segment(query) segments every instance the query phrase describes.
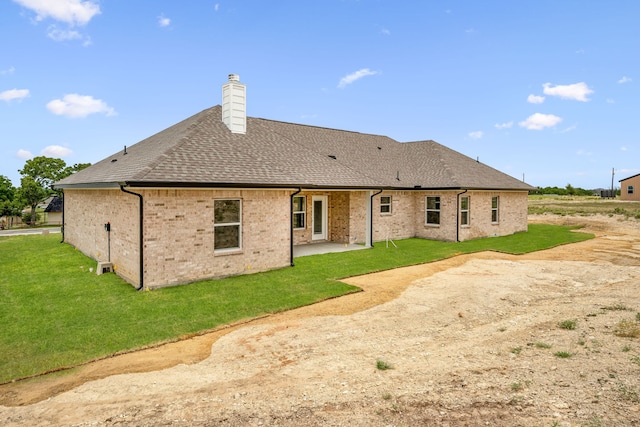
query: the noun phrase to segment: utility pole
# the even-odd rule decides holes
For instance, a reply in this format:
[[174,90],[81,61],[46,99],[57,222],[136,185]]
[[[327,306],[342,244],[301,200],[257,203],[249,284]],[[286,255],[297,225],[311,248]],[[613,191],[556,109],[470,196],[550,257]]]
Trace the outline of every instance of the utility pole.
[[614,188],[614,180],[615,170],[616,169],[612,168],[612,174],[611,187],[612,197],[615,197],[614,192],[613,194]]

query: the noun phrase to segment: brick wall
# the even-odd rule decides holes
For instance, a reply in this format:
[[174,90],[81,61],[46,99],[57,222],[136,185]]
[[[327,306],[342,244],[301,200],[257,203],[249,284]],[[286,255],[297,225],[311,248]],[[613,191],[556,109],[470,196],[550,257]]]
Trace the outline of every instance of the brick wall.
[[[527,214],[528,196],[527,192],[512,192],[468,191],[463,196],[469,197],[470,209],[469,208],[470,221],[468,226],[460,226],[458,237],[460,241],[490,236],[499,236],[527,230]],[[417,215],[415,219],[416,237],[447,241],[455,241],[458,210],[457,203],[457,195],[460,191],[443,191],[439,192],[418,192],[414,194]],[[426,225],[425,200],[426,196],[441,196],[440,226]],[[499,196],[500,200],[499,213],[499,221],[493,224],[491,220],[491,200],[493,196]]]
[[[462,226],[460,229],[460,241],[490,236],[500,236],[512,234],[516,232],[526,231],[528,222],[527,218],[528,196],[526,192],[481,192],[468,192],[463,196],[469,196],[469,213],[470,219],[469,226]],[[498,222],[493,223],[491,215],[492,197],[499,196],[499,215]]]
[[[288,266],[290,261],[289,242],[289,191],[259,190],[134,190],[143,195],[145,212],[144,239],[145,286],[152,288],[180,284],[213,277],[221,277]],[[102,225],[110,220],[112,226],[111,241],[111,258],[117,273],[134,285],[138,285],[138,197],[116,190],[66,190],[65,195],[65,240],[86,254],[98,260],[106,260],[106,233]],[[214,199],[239,198],[242,204],[242,246],[240,250],[221,254],[213,252]]]
[[[388,239],[402,239],[416,236],[415,224],[416,208],[415,210],[416,199],[412,192],[393,191],[395,192],[386,191],[374,197],[373,208],[373,241],[380,241]],[[390,196],[392,205],[390,213],[381,213],[381,198],[385,196]]]
[[115,263],[116,272],[127,281],[135,285],[139,284],[139,257],[138,198],[124,193],[118,189],[90,190],[69,190],[64,191],[64,239],[86,255],[98,261],[107,261],[109,249],[108,244],[108,235],[103,226],[109,221],[111,225],[111,261]]
[[369,192],[361,191],[349,193],[350,202],[349,223],[349,243],[366,244],[367,218],[367,199],[370,197],[368,193]]
[[[144,235],[144,285],[151,288],[191,282],[208,278],[228,276],[288,266],[290,261],[290,190],[221,190],[150,189],[134,191],[143,195],[145,212]],[[117,274],[134,285],[139,285],[139,198],[118,189],[88,190],[69,190],[65,190],[65,241],[98,261],[107,261],[109,249],[104,223],[111,222],[111,258]],[[381,193],[392,197],[392,214],[380,214],[380,195],[373,198],[373,241],[414,237],[450,241],[456,240],[457,191],[428,192],[395,191]],[[465,195],[470,198],[470,225],[459,230],[460,241],[527,230],[527,192],[468,191]],[[306,228],[294,231],[294,244],[311,243],[311,204],[313,195],[326,195],[328,203],[328,241],[364,243],[367,226],[367,204],[370,192],[363,191],[341,192],[303,192],[306,199]],[[214,253],[214,199],[240,199],[242,206],[242,249],[233,252]],[[441,196],[440,226],[425,225],[425,196]],[[499,222],[491,222],[491,199],[494,195],[500,197]]]

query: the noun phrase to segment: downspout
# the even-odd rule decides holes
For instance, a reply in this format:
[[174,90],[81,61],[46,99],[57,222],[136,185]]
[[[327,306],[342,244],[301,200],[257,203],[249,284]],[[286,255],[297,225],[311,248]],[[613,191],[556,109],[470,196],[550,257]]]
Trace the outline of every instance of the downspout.
[[290,264],[293,268],[294,264],[295,266],[294,262],[293,245],[294,247],[293,239],[294,241],[293,220],[294,196],[300,193],[301,191],[301,187],[299,187],[297,191],[291,194],[290,199]]
[[459,225],[460,219],[460,196],[468,192],[468,189],[466,189],[460,193],[457,194],[457,202],[456,223],[456,242],[460,242],[459,238],[460,224]]
[[61,242],[59,243],[64,243],[65,241],[64,229],[65,223],[65,207],[64,196],[64,192],[63,190],[61,198],[62,200],[62,214],[61,233]]
[[143,289],[144,283],[144,246],[143,239],[144,237],[143,228],[144,210],[143,197],[141,194],[135,193],[124,188],[126,184],[120,184],[120,188],[123,192],[137,196],[139,199],[139,261],[140,265],[139,274],[139,286],[135,289],[139,291],[139,290]]
[[381,189],[376,193],[372,194],[370,197],[370,207],[369,205],[370,210],[369,215],[370,215],[369,220],[370,220],[369,227],[370,233],[371,245],[372,249],[374,247],[373,230],[373,198],[377,195],[383,192],[383,189]]

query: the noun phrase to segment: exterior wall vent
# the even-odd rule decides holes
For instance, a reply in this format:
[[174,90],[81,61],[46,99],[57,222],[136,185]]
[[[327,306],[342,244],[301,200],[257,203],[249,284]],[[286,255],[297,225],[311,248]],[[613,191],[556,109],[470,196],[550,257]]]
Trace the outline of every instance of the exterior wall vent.
[[232,133],[246,134],[246,86],[240,82],[239,74],[229,74],[228,78],[228,82],[223,85],[222,90],[222,120]]

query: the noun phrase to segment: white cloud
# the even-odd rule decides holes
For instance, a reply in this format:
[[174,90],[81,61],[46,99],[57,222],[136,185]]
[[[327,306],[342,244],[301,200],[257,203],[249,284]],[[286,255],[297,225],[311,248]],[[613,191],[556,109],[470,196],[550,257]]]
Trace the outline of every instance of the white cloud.
[[513,123],[513,121],[508,122],[496,124],[493,126],[498,129],[507,129],[512,127]]
[[610,104],[614,104],[615,102],[615,100],[611,98],[607,98],[606,101],[606,103]]
[[171,19],[163,16],[164,15],[162,15],[158,17],[158,25],[161,27],[166,27],[170,26],[171,22]]
[[576,129],[577,129],[577,125],[573,125],[566,128],[559,132],[563,133],[567,133],[572,131]]
[[95,16],[101,13],[98,3],[94,0],[88,0],[84,1],[78,0],[12,0],[16,3],[36,13],[36,21],[42,21],[49,18],[66,23],[73,26],[77,25],[84,26]]
[[551,83],[547,83],[543,84],[543,91],[545,95],[553,96],[557,96],[563,99],[569,99],[583,102],[587,102],[590,100],[586,97],[595,92],[589,88],[587,84],[583,82],[580,82],[575,84],[551,86]]
[[472,132],[471,132],[467,135],[472,139],[481,139],[483,136],[483,132],[481,131],[474,131]]
[[623,84],[632,82],[632,79],[626,76],[623,76],[622,78],[618,80],[618,83]]
[[392,34],[391,33],[390,30],[386,29],[388,28],[383,28],[381,31],[382,34],[387,36]]
[[219,10],[220,5],[217,2],[214,6],[214,11],[216,12],[220,11]]
[[545,97],[543,96],[539,96],[531,94],[527,97],[527,102],[534,104],[541,104],[545,101]]
[[621,149],[619,150],[623,151],[627,151],[627,147],[625,146],[623,146],[619,148]]
[[30,151],[26,150],[20,149],[16,152],[16,156],[21,159],[29,159],[33,157],[33,155]]
[[0,70],[0,75],[12,75],[15,71],[15,67],[12,66],[5,70]]
[[54,25],[51,25],[48,30],[47,36],[53,40],[58,42],[63,41],[83,39],[85,37],[75,30],[62,30],[58,28]]
[[368,68],[364,68],[350,74],[340,79],[338,86],[338,88],[343,88],[352,83],[364,77],[378,74],[378,72],[369,70]]
[[576,154],[579,156],[592,156],[593,154],[592,152],[586,151],[582,149],[579,149]]
[[31,95],[28,89],[12,89],[0,93],[0,100],[4,101],[9,102],[16,99],[21,100]]
[[71,154],[72,150],[68,149],[68,148],[57,145],[46,146],[41,152],[41,155],[49,157],[53,157],[60,158],[65,157]]
[[562,121],[560,117],[550,114],[535,113],[527,118],[527,119],[519,123],[520,126],[530,130],[541,130],[548,127],[552,127],[556,125]]
[[103,100],[95,99],[91,96],[84,96],[76,94],[66,94],[61,101],[61,99],[56,99],[49,102],[46,107],[51,113],[58,115],[63,115],[72,118],[83,118],[91,114],[99,113],[103,113],[108,116],[112,116],[117,114],[114,109],[108,106]]

